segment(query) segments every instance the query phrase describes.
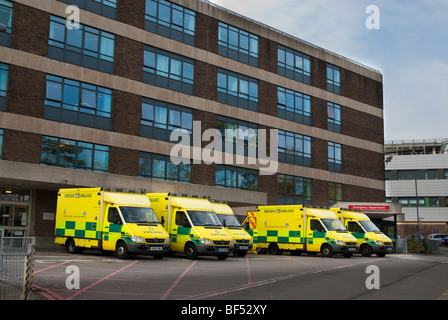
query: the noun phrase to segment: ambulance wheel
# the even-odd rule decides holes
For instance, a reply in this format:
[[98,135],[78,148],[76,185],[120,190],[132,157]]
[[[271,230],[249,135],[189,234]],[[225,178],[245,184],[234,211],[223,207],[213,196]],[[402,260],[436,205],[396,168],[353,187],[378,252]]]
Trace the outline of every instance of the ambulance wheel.
[[372,255],[373,251],[371,247],[369,245],[365,244],[361,246],[360,251],[360,252],[363,257],[370,257]]
[[198,258],[198,254],[196,246],[192,243],[188,243],[185,247],[185,252],[186,258],[191,260],[195,260]]
[[268,248],[269,253],[271,253],[273,255],[281,255],[283,253],[282,250],[281,251],[276,243],[271,243]]
[[126,244],[125,242],[119,242],[116,247],[116,251],[118,258],[123,259],[128,259],[130,255]]
[[66,245],[66,247],[69,253],[73,254],[77,254],[82,252],[81,248],[77,247],[75,244],[75,240],[73,239],[68,239]]
[[323,257],[327,257],[329,258],[333,256],[333,250],[331,246],[327,244],[324,244],[321,248],[321,253]]

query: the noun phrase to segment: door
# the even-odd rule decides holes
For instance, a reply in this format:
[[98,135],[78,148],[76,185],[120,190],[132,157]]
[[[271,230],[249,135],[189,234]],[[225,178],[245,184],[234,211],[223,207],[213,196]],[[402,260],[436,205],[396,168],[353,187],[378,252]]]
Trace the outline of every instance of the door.
[[187,215],[184,211],[179,210],[175,212],[174,225],[173,223],[170,234],[171,238],[171,250],[178,252],[183,252],[185,243],[190,237],[191,226],[188,219]]
[[320,220],[313,218],[309,218],[307,224],[308,222],[306,234],[307,239],[306,243],[307,247],[307,251],[319,252],[322,244],[323,243],[325,242],[326,231]]
[[362,227],[355,221],[349,221],[347,224],[347,228],[350,233],[357,239],[362,239],[363,241],[365,237],[365,233]]
[[106,250],[115,251],[116,245],[117,240],[121,238],[121,233],[123,225],[122,220],[120,216],[118,208],[111,206],[107,206],[107,217],[103,224],[103,249]]

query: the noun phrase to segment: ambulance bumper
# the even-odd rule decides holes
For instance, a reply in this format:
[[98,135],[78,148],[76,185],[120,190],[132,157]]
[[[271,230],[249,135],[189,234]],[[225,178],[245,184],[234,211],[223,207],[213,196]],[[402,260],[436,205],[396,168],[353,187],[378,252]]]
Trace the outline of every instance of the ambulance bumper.
[[237,242],[234,246],[234,251],[248,251],[252,250],[253,245],[252,243],[246,244],[237,244]]
[[166,243],[162,245],[158,245],[141,243],[127,243],[127,246],[130,254],[150,254],[148,255],[156,254],[164,254],[168,252],[170,248],[170,244]]
[[210,255],[226,254],[230,253],[234,251],[234,246],[224,246],[204,245],[196,245],[197,249],[199,255]]
[[333,251],[335,254],[342,253],[354,253],[358,252],[358,247],[354,246],[349,246],[339,245],[335,245],[337,246],[332,246]]
[[375,246],[371,246],[372,248],[373,253],[391,253],[392,251],[392,246],[377,245]]

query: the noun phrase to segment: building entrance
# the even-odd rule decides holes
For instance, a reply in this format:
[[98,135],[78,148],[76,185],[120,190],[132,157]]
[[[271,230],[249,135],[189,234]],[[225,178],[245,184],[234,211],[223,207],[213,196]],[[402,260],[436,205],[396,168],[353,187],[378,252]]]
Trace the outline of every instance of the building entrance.
[[7,188],[1,188],[0,205],[0,229],[5,229],[5,236],[28,236],[29,232],[30,216],[30,190]]

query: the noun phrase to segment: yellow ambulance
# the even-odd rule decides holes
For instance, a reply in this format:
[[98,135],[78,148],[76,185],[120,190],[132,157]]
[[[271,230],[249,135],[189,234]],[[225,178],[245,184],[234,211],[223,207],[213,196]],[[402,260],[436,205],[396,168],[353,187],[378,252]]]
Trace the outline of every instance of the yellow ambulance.
[[362,256],[369,257],[374,253],[379,257],[383,257],[388,253],[392,253],[393,244],[392,240],[380,231],[376,225],[371,221],[367,215],[359,211],[340,208],[330,208],[337,215],[339,219],[352,235],[358,240],[359,250]]
[[234,248],[234,240],[227,232],[214,211],[212,205],[208,199],[181,194],[161,193],[148,193],[147,195],[158,218],[169,233],[171,238],[171,253],[184,253],[187,258],[194,260],[203,255],[213,255],[222,260],[227,258]]
[[145,194],[140,194],[110,191],[100,188],[75,188],[73,189],[60,189],[58,193],[55,232],[55,243],[65,246],[70,253],[79,253],[86,249],[97,249],[106,252],[116,252],[117,256],[122,259],[128,258],[132,254],[152,254],[155,258],[162,259],[170,247],[170,239],[168,234],[160,224]]
[[287,251],[294,255],[299,255],[305,252],[311,255],[316,254],[320,252],[324,257],[331,257],[335,254],[341,254],[345,257],[351,257],[357,250],[357,240],[349,233],[331,210],[324,208],[310,207],[306,207],[302,205],[275,205],[273,206],[259,206],[256,211],[248,212],[248,228],[252,229],[257,246],[257,250],[262,251],[267,251],[272,254],[277,255],[282,254],[283,251]]
[[243,257],[247,254],[248,251],[252,250],[253,245],[253,241],[251,236],[243,229],[241,225],[238,221],[229,205],[221,202],[211,201],[214,210],[224,227],[227,232],[233,237],[234,241],[234,253],[236,256]]

